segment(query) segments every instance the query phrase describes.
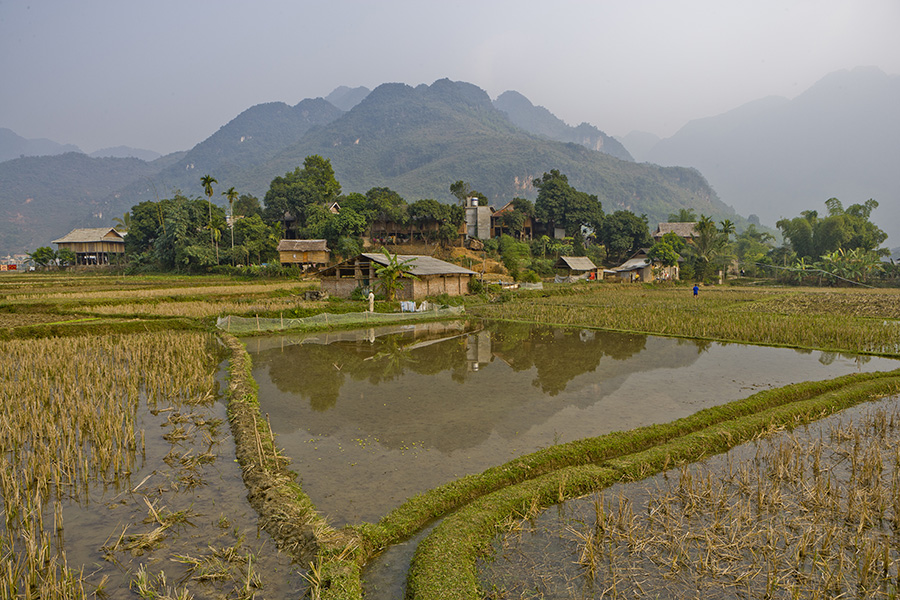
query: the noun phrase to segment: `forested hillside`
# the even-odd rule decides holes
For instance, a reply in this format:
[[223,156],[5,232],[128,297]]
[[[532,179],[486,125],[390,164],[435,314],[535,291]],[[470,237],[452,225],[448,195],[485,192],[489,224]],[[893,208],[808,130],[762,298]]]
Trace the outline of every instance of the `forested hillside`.
[[576,143],[597,151],[612,155],[620,159],[630,161],[634,159],[623,144],[588,123],[582,123],[575,127],[570,126],[542,106],[534,106],[527,98],[515,91],[506,91],[493,102],[494,106],[506,114],[515,125],[531,133],[557,141]]
[[[74,227],[112,226],[114,219],[142,201],[170,198],[178,191],[190,197],[204,194],[199,179],[208,174],[218,181],[211,201],[226,205],[222,192],[232,187],[239,193],[263,197],[273,179],[300,167],[308,155],[328,157],[345,192],[365,192],[374,187],[389,187],[411,202],[426,198],[455,203],[449,184],[464,179],[498,207],[517,197],[535,199],[533,180],[554,169],[566,174],[575,188],[598,196],[607,212],[623,209],[647,215],[651,226],[684,207],[700,213],[741,222],[731,209],[721,202],[698,170],[684,168],[665,168],[616,158],[589,148],[597,145],[601,132],[591,126],[570,128],[543,109],[534,108],[530,128],[562,126],[554,135],[583,135],[579,143],[554,141],[545,130],[539,135],[517,126],[478,86],[444,79],[430,85],[383,84],[370,93],[365,88],[339,89],[330,97],[351,109],[345,112],[322,98],[304,100],[293,107],[280,102],[258,105],[246,110],[191,150],[166,156],[149,163],[134,159],[92,159],[84,155],[13,160],[0,164],[0,199],[6,216],[0,224],[0,254],[26,252],[50,242]],[[519,98],[523,107],[531,106],[527,99]],[[608,150],[615,140],[601,142]]]
[[131,182],[142,180],[150,181],[158,173],[159,165],[132,158],[92,158],[82,153],[73,152],[56,156],[28,157],[0,163],[0,249],[1,253],[29,252],[40,246],[48,246],[53,239],[62,237],[74,228],[112,226],[114,217],[120,216],[131,207],[120,202],[116,203],[116,193]]
[[[214,134],[190,150],[178,161],[160,172],[156,180],[157,191],[168,197],[177,189],[188,195],[201,193],[199,182],[203,175],[212,174],[225,189],[234,186],[243,191],[259,194],[268,186],[248,188],[236,175],[243,170],[252,170],[268,161],[280,151],[298,141],[311,128],[328,123],[339,117],[344,112],[322,98],[304,100],[293,107],[283,103],[270,103],[253,106],[222,127]],[[137,201],[153,200],[155,192],[143,182],[136,182],[122,191],[122,195]]]
[[681,168],[665,168],[620,160],[574,143],[555,142],[531,134],[514,125],[504,113],[495,108],[484,91],[471,84],[444,80],[414,88],[401,84],[385,84],[372,91],[361,103],[332,123],[309,132],[301,141],[258,168],[242,171],[240,179],[248,189],[264,189],[270,180],[295,168],[306,156],[316,154],[329,158],[345,191],[365,191],[373,187],[390,187],[409,199],[432,198],[450,202],[449,184],[464,179],[498,206],[517,196],[535,198],[531,181],[554,168],[567,174],[574,187],[598,195],[606,210],[626,209],[647,214],[652,223],[685,206],[713,216],[734,215],[717,197],[698,171]]

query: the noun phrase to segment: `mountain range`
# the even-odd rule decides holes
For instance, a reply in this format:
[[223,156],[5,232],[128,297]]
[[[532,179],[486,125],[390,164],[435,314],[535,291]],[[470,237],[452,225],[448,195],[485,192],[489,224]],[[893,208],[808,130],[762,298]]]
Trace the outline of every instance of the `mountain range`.
[[147,161],[131,158],[93,158],[73,152],[54,156],[16,158],[0,163],[0,254],[30,251],[66,234],[72,227],[106,227],[140,201],[169,197],[177,190],[189,195],[201,195],[200,177],[209,173],[219,180],[213,200],[224,205],[220,192],[230,188],[262,198],[272,179],[300,166],[307,155],[318,154],[330,159],[344,192],[364,192],[373,187],[390,187],[411,201],[427,197],[450,203],[449,185],[463,179],[499,207],[516,196],[536,198],[530,181],[553,169],[561,170],[576,189],[598,195],[607,213],[623,208],[648,215],[651,226],[682,207],[741,222],[734,211],[720,201],[698,170],[636,163],[618,142],[591,125],[568,126],[541,107],[535,107],[520,95],[510,91],[495,103],[483,90],[471,84],[444,80],[415,87],[396,83],[383,84],[371,91],[364,88],[338,88],[328,98],[306,99],[293,106],[273,102],[250,107],[192,149]]
[[[70,144],[63,144],[47,139],[27,139],[6,128],[0,128],[0,162],[17,158],[58,155],[70,152],[83,152],[78,146]],[[117,146],[98,150],[88,155],[97,158],[107,157],[118,158],[138,158],[145,161],[152,161],[162,156],[158,153],[150,150],[133,148],[126,146]]]
[[874,67],[862,67],[829,74],[795,98],[769,97],[748,103],[723,114],[690,122],[669,138],[660,140],[648,150],[634,152],[640,159],[663,165],[681,165],[698,168],[724,200],[742,214],[757,214],[763,223],[773,224],[780,218],[793,218],[805,210],[817,210],[820,215],[825,213],[825,201],[834,196],[846,206],[874,198],[880,204],[871,217],[889,236],[894,245],[900,238],[900,179],[897,175],[900,155],[900,76],[891,76]]
[[374,89],[340,87],[324,98],[306,99],[293,106],[279,102],[251,106],[191,149],[164,156],[124,147],[83,154],[76,147],[47,140],[27,140],[4,128],[0,131],[0,254],[32,251],[76,227],[107,226],[138,202],[171,196],[177,189],[188,195],[202,195],[199,178],[210,173],[220,181],[213,200],[225,204],[219,192],[231,187],[262,198],[272,179],[301,165],[306,155],[319,154],[331,160],[345,193],[389,186],[411,201],[426,197],[450,202],[449,184],[462,178],[499,206],[516,196],[535,198],[530,182],[552,168],[567,174],[576,188],[599,196],[607,213],[622,208],[648,215],[651,227],[682,207],[743,223],[732,208],[720,201],[717,192],[742,215],[756,215],[766,226],[806,210],[825,211],[824,200],[837,196],[845,206],[872,198],[880,201],[872,219],[891,236],[890,243],[900,239],[900,182],[893,170],[900,161],[900,126],[895,107],[900,105],[900,79],[869,67],[831,73],[794,99],[771,97],[751,102],[718,116],[693,121],[665,140],[640,131],[615,139],[589,123],[572,127],[515,91],[507,91],[493,101],[476,85],[445,80],[415,87],[389,82]]

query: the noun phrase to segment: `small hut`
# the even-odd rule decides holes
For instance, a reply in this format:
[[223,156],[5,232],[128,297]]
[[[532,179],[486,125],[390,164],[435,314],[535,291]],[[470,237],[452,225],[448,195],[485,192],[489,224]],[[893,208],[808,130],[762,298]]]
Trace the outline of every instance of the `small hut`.
[[329,261],[330,251],[327,247],[327,242],[323,239],[316,239],[298,240],[282,239],[278,245],[279,260],[282,266],[299,266],[304,269],[313,268],[320,268],[326,266]]
[[560,256],[554,266],[557,276],[561,278],[567,278],[570,280],[585,279],[596,280],[602,278],[602,272],[589,258],[585,257]]
[[653,278],[651,261],[647,256],[641,257],[633,257],[629,259],[621,265],[613,269],[618,277],[623,280],[629,282],[652,282]]
[[679,267],[677,264],[671,267],[667,267],[658,262],[653,262],[648,255],[649,249],[640,249],[621,265],[613,270],[619,278],[629,282],[639,281],[643,282],[664,281],[675,280],[679,279]]
[[124,236],[113,228],[84,228],[82,229],[75,229],[65,236],[52,242],[58,246],[58,250],[69,249],[76,255],[76,264],[97,266],[110,264],[110,258],[124,257],[125,249]]
[[[402,277],[403,289],[397,291],[396,298],[402,300],[419,300],[425,297],[446,294],[452,296],[467,294],[469,282],[476,273],[463,267],[428,256],[418,255],[395,255],[400,262],[408,262],[409,271],[416,278]],[[320,271],[322,290],[336,297],[349,297],[357,288],[378,290],[379,286],[377,269],[390,263],[383,253],[363,253],[351,259],[326,268]]]

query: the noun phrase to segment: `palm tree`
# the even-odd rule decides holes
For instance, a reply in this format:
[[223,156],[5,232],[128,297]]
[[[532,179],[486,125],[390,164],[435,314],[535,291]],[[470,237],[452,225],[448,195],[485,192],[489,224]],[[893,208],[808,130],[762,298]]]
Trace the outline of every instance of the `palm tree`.
[[212,206],[211,199],[213,195],[213,184],[217,184],[219,182],[210,175],[208,174],[201,177],[201,183],[208,198],[209,210],[209,227],[211,234],[211,244],[216,248],[216,259],[218,265],[218,252],[217,247],[215,244],[215,238],[213,233],[212,218]]
[[130,212],[126,211],[122,217],[118,217],[114,218],[114,227],[117,231],[122,232],[127,232],[130,225]]
[[706,276],[708,266],[716,261],[723,253],[727,244],[727,239],[721,232],[716,229],[715,222],[708,216],[702,215],[694,229],[698,232],[694,240],[693,249],[694,253],[699,260],[701,268],[700,279]]
[[735,234],[735,225],[730,219],[726,219],[720,222],[721,228],[721,232],[726,236],[726,240],[729,240],[731,235]]
[[389,263],[376,269],[376,274],[382,281],[382,286],[388,301],[392,301],[396,290],[403,289],[403,283],[399,281],[400,277],[405,276],[412,279],[419,279],[411,273],[409,264],[416,259],[414,258],[400,261],[398,255],[389,253],[383,246],[381,250]]
[[230,226],[231,230],[232,263],[234,264],[233,250],[234,248],[234,219],[233,206],[234,202],[239,196],[234,187],[233,186],[221,194],[225,196],[229,203]]

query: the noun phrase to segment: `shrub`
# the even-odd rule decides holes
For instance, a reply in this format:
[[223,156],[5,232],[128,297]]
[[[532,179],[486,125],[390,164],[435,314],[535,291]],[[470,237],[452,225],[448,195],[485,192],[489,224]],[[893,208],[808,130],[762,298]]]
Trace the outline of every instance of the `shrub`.
[[541,277],[535,272],[531,270],[526,270],[522,272],[519,280],[523,282],[532,283],[537,283],[541,281]]
[[537,258],[533,258],[530,262],[529,269],[541,277],[550,277],[554,275],[554,268],[555,261],[551,259]]
[[499,250],[500,242],[498,238],[492,238],[488,240],[484,240],[483,245],[484,245],[484,249],[489,255],[496,256]]
[[507,271],[513,278],[514,280],[518,280],[520,269],[520,262],[518,257],[510,255],[504,255],[502,259],[503,264]]
[[359,301],[368,301],[369,288],[359,286],[353,290],[350,295],[350,300]]

